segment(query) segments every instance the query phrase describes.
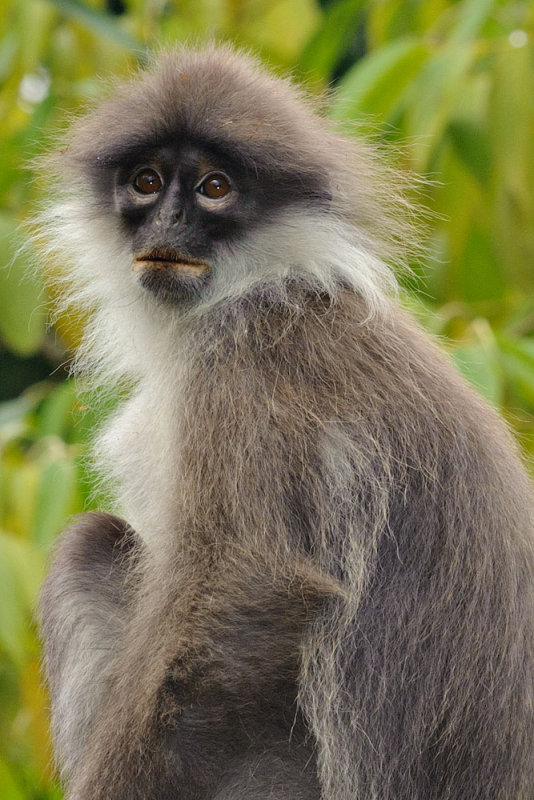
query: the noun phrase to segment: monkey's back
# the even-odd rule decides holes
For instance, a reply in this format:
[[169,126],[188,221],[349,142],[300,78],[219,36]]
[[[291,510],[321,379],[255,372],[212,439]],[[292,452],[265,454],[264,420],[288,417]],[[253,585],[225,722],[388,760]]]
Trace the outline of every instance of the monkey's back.
[[[204,518],[212,511],[227,521],[232,538],[275,565],[286,561],[288,549],[339,582],[346,594],[326,600],[327,609],[316,614],[303,633],[300,704],[318,742],[319,764],[325,797],[393,799],[491,798],[529,800],[534,796],[534,712],[534,603],[533,494],[506,427],[460,378],[437,348],[395,306],[366,321],[363,303],[349,290],[334,301],[295,282],[281,295],[264,291],[206,317],[196,332],[199,358],[191,371],[189,389],[198,435],[191,427],[183,442],[184,473],[193,481],[187,494],[201,498],[199,508],[208,532],[217,524]],[[209,474],[209,483],[194,480]]]

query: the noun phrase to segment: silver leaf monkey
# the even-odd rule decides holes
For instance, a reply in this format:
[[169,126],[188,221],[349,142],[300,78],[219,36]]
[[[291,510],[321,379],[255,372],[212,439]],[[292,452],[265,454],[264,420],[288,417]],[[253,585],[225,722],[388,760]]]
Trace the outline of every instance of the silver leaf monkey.
[[86,377],[123,386],[122,401],[97,436],[94,455],[115,496],[115,515],[87,513],[62,535],[42,594],[42,623],[56,752],[69,800],[532,800],[534,796],[534,506],[532,489],[505,426],[462,380],[432,342],[398,306],[389,267],[404,235],[401,204],[390,174],[363,145],[340,136],[295,86],[262,70],[254,61],[226,47],[166,52],[73,126],[64,147],[46,161],[55,191],[41,227],[60,272],[65,302],[88,310],[89,321],[76,366]]

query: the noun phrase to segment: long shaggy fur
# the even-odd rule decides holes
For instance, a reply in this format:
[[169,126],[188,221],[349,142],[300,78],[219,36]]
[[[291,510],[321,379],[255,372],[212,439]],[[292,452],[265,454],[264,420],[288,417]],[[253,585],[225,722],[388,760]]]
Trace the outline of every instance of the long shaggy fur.
[[[71,800],[177,798],[184,800],[320,800],[531,800],[534,795],[534,563],[532,490],[505,427],[460,379],[435,347],[389,298],[394,282],[384,262],[403,235],[394,211],[384,203],[389,183],[363,148],[339,137],[292,84],[267,76],[253,62],[226,49],[176,50],[117,90],[103,106],[75,125],[66,149],[48,163],[68,182],[69,196],[43,214],[45,237],[63,270],[65,300],[91,312],[77,368],[96,379],[123,383],[126,397],[98,437],[95,455],[128,525],[108,516],[84,519],[63,537],[43,597],[43,626],[58,756]],[[271,169],[290,185],[296,174],[320,175],[332,199],[323,213],[294,199],[275,212],[230,252],[220,250],[214,286],[196,306],[186,311],[160,304],[132,279],[128,241],[90,184],[96,170],[111,169],[125,148],[142,148],[167,136],[225,144],[252,168]]]

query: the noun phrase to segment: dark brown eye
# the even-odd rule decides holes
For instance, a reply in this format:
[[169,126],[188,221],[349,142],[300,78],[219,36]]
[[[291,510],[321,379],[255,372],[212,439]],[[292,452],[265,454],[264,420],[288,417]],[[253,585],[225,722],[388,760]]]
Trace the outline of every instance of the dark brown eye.
[[231,188],[229,180],[225,175],[221,173],[208,175],[196,189],[199,193],[212,199],[218,199],[222,198],[228,194]]
[[155,194],[161,190],[163,182],[157,171],[151,168],[142,168],[135,176],[133,180],[133,186],[140,194]]

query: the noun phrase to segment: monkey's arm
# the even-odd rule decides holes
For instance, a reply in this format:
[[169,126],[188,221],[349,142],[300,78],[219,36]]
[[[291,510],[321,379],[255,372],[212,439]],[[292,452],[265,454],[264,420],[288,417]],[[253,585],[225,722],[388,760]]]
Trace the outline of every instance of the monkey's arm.
[[106,684],[106,670],[120,646],[129,601],[128,576],[137,556],[139,545],[133,532],[122,519],[101,513],[89,513],[79,518],[60,538],[51,570],[42,590],[40,611],[45,653],[45,668],[51,695],[52,724],[58,761],[64,775],[72,774],[83,752],[87,736],[104,693]]

